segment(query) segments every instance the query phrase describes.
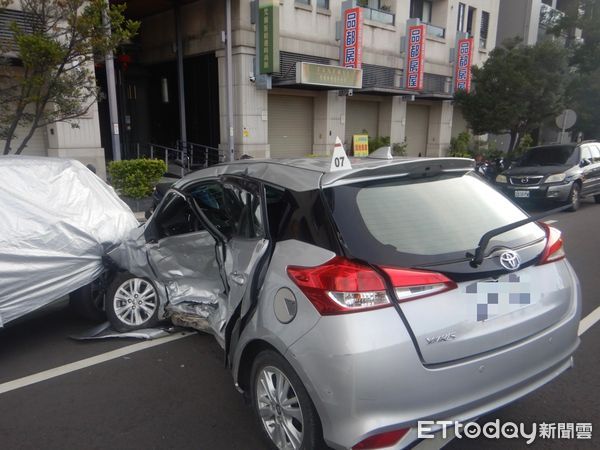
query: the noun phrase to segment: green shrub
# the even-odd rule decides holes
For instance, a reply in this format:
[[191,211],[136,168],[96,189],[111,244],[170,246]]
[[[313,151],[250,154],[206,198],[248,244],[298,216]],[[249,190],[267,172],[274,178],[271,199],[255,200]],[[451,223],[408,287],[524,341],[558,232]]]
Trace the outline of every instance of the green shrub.
[[167,169],[165,162],[161,160],[149,159],[132,159],[134,160],[113,161],[109,163],[108,169],[113,187],[117,190],[119,194],[136,199],[144,198],[152,194],[153,189]]
[[455,157],[460,157],[473,158],[474,154],[470,147],[471,135],[465,131],[460,133],[457,137],[451,138],[450,145],[448,152],[448,156]]
[[[375,137],[369,138],[369,153],[371,153],[382,147],[386,147],[390,146],[392,148],[392,152],[393,156],[406,156],[406,142],[400,143],[390,143],[390,136],[383,136],[381,137]],[[367,134],[366,130],[364,130],[364,134]]]

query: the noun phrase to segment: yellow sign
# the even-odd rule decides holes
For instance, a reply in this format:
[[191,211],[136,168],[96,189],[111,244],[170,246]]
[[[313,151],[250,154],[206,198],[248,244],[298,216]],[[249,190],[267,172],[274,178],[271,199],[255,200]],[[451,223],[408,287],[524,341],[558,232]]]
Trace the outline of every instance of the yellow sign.
[[366,134],[354,134],[353,137],[353,151],[355,157],[364,157],[368,156],[369,152],[368,135]]

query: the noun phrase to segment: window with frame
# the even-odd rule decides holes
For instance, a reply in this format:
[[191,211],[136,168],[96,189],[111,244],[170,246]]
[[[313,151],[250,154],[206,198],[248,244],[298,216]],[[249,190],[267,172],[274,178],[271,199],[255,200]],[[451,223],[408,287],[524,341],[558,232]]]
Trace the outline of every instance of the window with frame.
[[426,23],[431,23],[432,19],[433,3],[431,0],[411,0],[410,7],[410,18],[418,18],[422,21]]
[[466,5],[463,3],[459,3],[458,6],[457,28],[457,31],[464,31],[464,24]]
[[467,16],[466,31],[470,37],[474,36],[473,35],[473,27],[475,18],[475,14],[476,10],[475,8],[469,6]]
[[482,11],[481,15],[480,34],[480,41],[479,48],[486,48],[487,44],[488,35],[489,27],[489,22],[490,16],[489,12]]
[[329,0],[317,0],[317,8],[322,9],[329,9]]
[[600,150],[598,146],[594,144],[591,144],[589,145],[591,154],[592,161],[593,163],[597,163],[600,162]]

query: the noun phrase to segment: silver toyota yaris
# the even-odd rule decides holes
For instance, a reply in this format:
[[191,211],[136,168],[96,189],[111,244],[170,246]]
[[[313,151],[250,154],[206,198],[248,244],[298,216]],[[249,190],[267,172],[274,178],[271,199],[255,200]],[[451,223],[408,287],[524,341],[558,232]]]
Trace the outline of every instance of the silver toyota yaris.
[[119,271],[107,293],[106,310],[114,326],[121,330],[144,328],[163,318],[214,334],[225,353],[237,387],[248,395],[259,425],[273,448],[310,449],[326,446],[338,449],[403,448],[417,441],[417,420],[471,420],[541,387],[572,365],[572,355],[579,343],[580,290],[577,278],[565,256],[559,230],[531,221],[525,213],[473,172],[473,160],[454,158],[391,158],[386,155],[360,159],[348,158],[336,149],[333,159],[246,160],[205,169],[181,179],[166,195],[148,222],[109,255]]

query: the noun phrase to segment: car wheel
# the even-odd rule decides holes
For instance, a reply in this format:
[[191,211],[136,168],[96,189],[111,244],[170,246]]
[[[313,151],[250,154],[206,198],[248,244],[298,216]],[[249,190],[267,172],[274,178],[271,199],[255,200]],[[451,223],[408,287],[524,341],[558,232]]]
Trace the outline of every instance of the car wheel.
[[106,290],[105,285],[98,279],[70,293],[69,298],[69,305],[76,314],[85,319],[96,322],[101,322],[106,320],[106,314],[104,309],[104,305]]
[[569,196],[567,202],[571,206],[567,209],[572,212],[577,211],[579,208],[581,199],[580,196],[581,187],[578,183],[574,183],[569,194]]
[[146,278],[135,276],[129,273],[122,273],[116,276],[109,287],[106,298],[106,314],[113,328],[118,331],[124,332],[151,327],[158,322],[159,302],[158,293],[153,283]]
[[251,400],[255,418],[271,447],[275,449],[301,449],[306,450],[324,448],[320,421],[315,408],[307,392],[300,379],[288,362],[276,352],[268,350],[261,353],[257,356],[253,364],[251,376]]

